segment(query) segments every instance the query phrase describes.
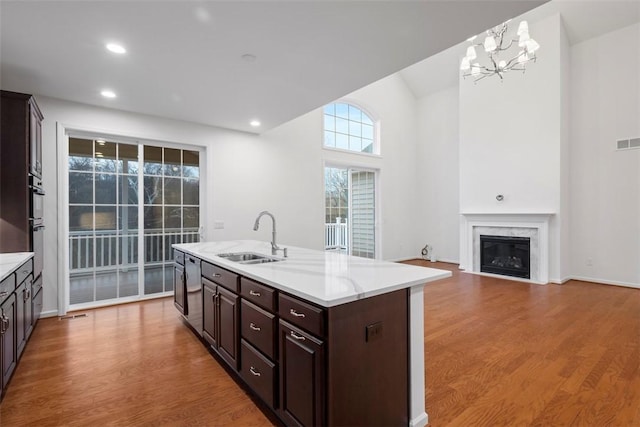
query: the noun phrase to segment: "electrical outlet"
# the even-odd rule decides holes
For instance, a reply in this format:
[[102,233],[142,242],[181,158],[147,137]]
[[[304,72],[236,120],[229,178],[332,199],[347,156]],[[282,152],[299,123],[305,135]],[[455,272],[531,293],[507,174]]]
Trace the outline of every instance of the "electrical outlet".
[[369,342],[375,339],[376,339],[380,338],[383,329],[382,324],[382,322],[377,322],[366,326],[366,342]]
[[217,220],[215,221],[214,222],[214,229],[224,229],[224,221]]

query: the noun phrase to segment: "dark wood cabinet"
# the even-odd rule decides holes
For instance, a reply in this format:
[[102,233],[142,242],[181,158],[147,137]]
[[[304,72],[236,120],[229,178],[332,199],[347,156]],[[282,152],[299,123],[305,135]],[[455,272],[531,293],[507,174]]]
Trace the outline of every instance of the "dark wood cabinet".
[[203,279],[203,338],[214,348],[218,348],[218,334],[217,330],[218,322],[216,322],[218,293],[216,284],[204,278]]
[[280,320],[279,336],[280,346],[280,415],[287,425],[312,426],[325,425],[324,419],[325,409],[325,371],[324,342],[283,320]]
[[11,293],[0,306],[0,352],[2,355],[2,367],[1,380],[4,393],[9,380],[15,369],[17,363],[16,342],[16,327],[15,323],[16,315],[16,298],[15,293]]
[[175,306],[181,314],[185,314],[185,305],[186,292],[185,287],[186,287],[184,271],[184,266],[179,264],[174,264],[174,304]]
[[30,130],[29,135],[30,159],[30,173],[38,178],[42,178],[42,127],[41,123],[43,119],[42,115],[32,96],[29,100],[29,126]]
[[0,114],[1,118],[0,151],[0,253],[13,252],[34,251],[32,236],[33,221],[29,221],[32,210],[32,187],[36,181],[41,181],[42,171],[42,163],[41,159],[42,147],[41,122],[43,117],[32,95],[4,91],[0,91]]
[[[6,391],[6,387],[21,357],[42,310],[42,279],[41,275],[35,283],[33,279],[33,264],[31,258],[11,271],[0,284],[0,366],[2,370],[0,383],[3,385],[2,392]],[[34,306],[33,293],[34,288],[38,295]]]
[[277,320],[276,315],[257,306],[248,301],[242,299],[241,304],[241,336],[269,358],[276,361],[277,337]]
[[225,359],[236,371],[238,368],[239,342],[239,297],[235,294],[221,287],[218,287],[219,332],[218,351],[222,358]]
[[236,372],[239,366],[240,342],[239,326],[240,322],[240,297],[228,289],[238,289],[238,276],[226,270],[217,268],[206,262],[202,262],[203,316],[203,338]]
[[35,327],[37,322],[40,317],[43,307],[42,277],[41,276],[33,282],[32,287],[32,326],[31,333]]
[[206,261],[202,261],[203,338],[220,357],[230,365],[253,393],[260,399],[287,425],[295,426],[372,425],[407,425],[409,421],[409,334],[408,290],[400,290],[331,307],[322,307],[270,286],[245,277]]
[[242,338],[241,343],[241,360],[240,375],[253,391],[266,403],[272,408],[277,408],[277,385],[278,381],[276,364],[271,359],[267,358],[246,341]]
[[28,339],[31,333],[32,325],[32,300],[31,296],[32,276],[28,276],[28,278],[17,288],[15,293],[16,297],[16,318],[15,322],[16,326],[16,346],[17,358],[20,359],[26,345]]

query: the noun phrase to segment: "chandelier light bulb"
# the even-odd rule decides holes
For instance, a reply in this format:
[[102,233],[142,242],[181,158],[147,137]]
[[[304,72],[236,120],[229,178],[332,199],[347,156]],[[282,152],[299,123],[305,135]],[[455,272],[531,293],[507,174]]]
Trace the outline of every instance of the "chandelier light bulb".
[[529,30],[527,21],[521,21],[518,28],[517,35],[520,36],[524,33],[527,33],[527,36]]
[[529,57],[526,51],[520,51],[519,54],[517,62],[521,64],[526,63],[529,59]]
[[474,46],[469,46],[467,49],[466,54],[466,58],[470,61],[476,59],[477,57],[476,51]]
[[460,69],[462,71],[468,71],[470,68],[470,59],[467,57],[463,57],[461,62]]
[[[508,29],[509,20],[498,26],[485,31],[484,40],[474,43],[475,36],[467,40],[473,44],[466,46],[466,55],[460,60],[460,69],[463,77],[473,76],[474,83],[487,77],[497,76],[502,80],[507,72],[514,70],[524,71],[527,63],[536,60],[536,51],[541,47],[530,35],[527,21],[520,21],[515,35],[513,31],[509,34]],[[481,46],[480,51],[475,48]]]
[[465,56],[460,63],[460,70],[463,71],[468,71],[471,67],[471,63],[469,62],[469,58]]
[[525,45],[528,52],[532,53],[536,51],[540,48],[540,45],[533,39],[529,39],[526,43]]
[[492,52],[497,49],[496,48],[496,43],[494,37],[490,35],[485,39],[484,44],[484,48],[486,52]]

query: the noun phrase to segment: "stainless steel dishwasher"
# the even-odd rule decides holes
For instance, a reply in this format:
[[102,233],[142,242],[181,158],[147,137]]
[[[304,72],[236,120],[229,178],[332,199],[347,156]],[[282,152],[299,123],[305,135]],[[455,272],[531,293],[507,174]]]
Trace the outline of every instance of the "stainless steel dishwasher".
[[202,336],[203,325],[202,304],[202,291],[201,268],[201,260],[190,255],[186,255],[185,260],[186,287],[187,295],[187,307],[185,311],[187,313],[186,317],[189,323],[195,330],[198,334]]

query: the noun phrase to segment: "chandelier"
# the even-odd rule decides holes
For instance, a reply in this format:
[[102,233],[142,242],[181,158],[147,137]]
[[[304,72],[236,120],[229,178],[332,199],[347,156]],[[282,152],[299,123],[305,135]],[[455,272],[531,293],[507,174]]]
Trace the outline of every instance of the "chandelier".
[[[472,43],[466,50],[466,56],[462,59],[460,67],[463,78],[472,77],[475,82],[486,77],[497,75],[502,80],[505,73],[509,71],[525,71],[527,62],[536,61],[536,52],[540,46],[535,40],[530,37],[527,21],[520,21],[516,35],[510,38],[506,35],[509,21],[486,31],[486,37],[482,43],[474,43],[478,36],[474,36],[466,40]],[[480,48],[485,52],[487,57],[482,63],[474,62],[477,58],[476,47]],[[520,50],[513,49],[516,45]]]

